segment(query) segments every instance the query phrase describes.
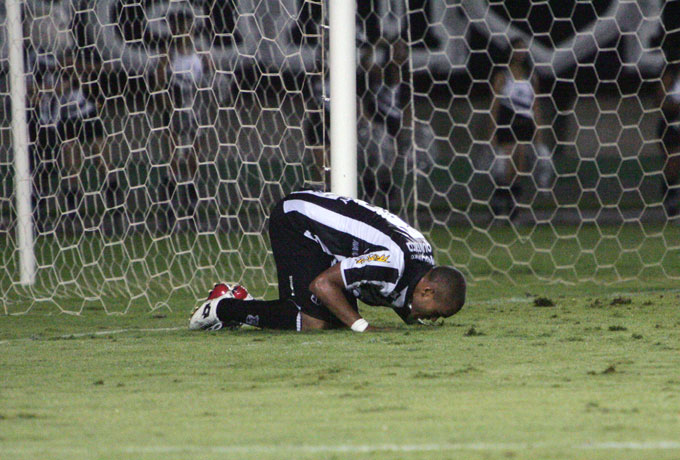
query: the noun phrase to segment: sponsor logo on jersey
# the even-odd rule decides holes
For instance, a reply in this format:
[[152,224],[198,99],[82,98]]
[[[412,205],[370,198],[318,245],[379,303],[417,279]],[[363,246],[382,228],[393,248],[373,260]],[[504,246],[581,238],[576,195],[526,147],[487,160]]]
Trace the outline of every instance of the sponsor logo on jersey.
[[357,265],[369,262],[380,262],[387,263],[389,260],[390,256],[385,254],[370,254],[370,255],[359,257],[361,258],[356,259],[356,263]]
[[407,242],[406,244],[409,251],[414,252],[423,253],[428,252],[432,252],[432,248],[430,244],[426,242]]
[[434,265],[434,260],[433,256],[429,255],[421,254],[411,254],[410,257],[413,260],[419,260]]

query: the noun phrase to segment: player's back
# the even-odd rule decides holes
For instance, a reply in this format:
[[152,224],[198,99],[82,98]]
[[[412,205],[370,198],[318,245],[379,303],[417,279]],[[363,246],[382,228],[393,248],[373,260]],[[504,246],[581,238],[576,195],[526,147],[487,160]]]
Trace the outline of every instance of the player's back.
[[310,238],[315,239],[332,255],[343,257],[351,257],[379,250],[394,250],[398,252],[406,252],[415,247],[429,246],[423,235],[400,218],[386,210],[369,204],[363,201],[339,196],[331,193],[312,191],[301,191],[292,193],[284,199],[284,212],[296,215],[293,219],[300,231],[309,233]]

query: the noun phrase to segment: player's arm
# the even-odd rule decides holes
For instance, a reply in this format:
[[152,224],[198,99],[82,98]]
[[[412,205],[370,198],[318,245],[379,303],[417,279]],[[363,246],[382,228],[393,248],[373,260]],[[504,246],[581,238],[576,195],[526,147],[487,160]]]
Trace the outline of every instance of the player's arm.
[[328,309],[332,313],[341,321],[350,328],[357,320],[362,319],[358,312],[354,310],[347,300],[343,292],[345,288],[340,264],[336,264],[323,272],[314,279],[309,287],[311,291]]
[[354,330],[363,330],[369,325],[350,305],[344,295],[344,291],[368,287],[372,290],[378,289],[383,296],[388,296],[392,293],[399,278],[400,270],[403,265],[403,258],[388,251],[382,250],[346,259],[321,273],[310,285],[310,289],[319,300],[341,321]]

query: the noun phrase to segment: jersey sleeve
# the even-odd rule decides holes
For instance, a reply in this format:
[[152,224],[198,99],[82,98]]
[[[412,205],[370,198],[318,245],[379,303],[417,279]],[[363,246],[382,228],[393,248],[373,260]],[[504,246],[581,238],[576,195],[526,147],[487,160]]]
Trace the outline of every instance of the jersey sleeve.
[[348,290],[359,289],[368,285],[379,289],[381,295],[386,296],[393,292],[400,277],[403,265],[403,261],[398,259],[394,254],[389,251],[377,251],[358,256],[344,259],[341,263],[341,272],[345,286]]

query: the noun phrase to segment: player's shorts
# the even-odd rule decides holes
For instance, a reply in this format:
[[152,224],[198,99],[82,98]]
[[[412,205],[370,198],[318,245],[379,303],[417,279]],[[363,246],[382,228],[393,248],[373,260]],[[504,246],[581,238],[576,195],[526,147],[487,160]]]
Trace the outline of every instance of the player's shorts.
[[498,141],[501,143],[528,142],[532,141],[536,127],[532,118],[515,113],[507,107],[501,105],[499,115],[497,122],[498,126],[496,134]]
[[[269,224],[269,234],[277,271],[279,295],[279,299],[291,299],[300,307],[302,312],[313,317],[330,323],[335,326],[343,325],[328,309],[319,302],[309,289],[310,284],[321,273],[333,265],[334,258],[324,252],[316,242],[304,236],[299,230],[289,215],[283,213],[283,202],[279,202],[272,211]],[[352,307],[357,311],[357,299],[345,291],[345,296]]]

